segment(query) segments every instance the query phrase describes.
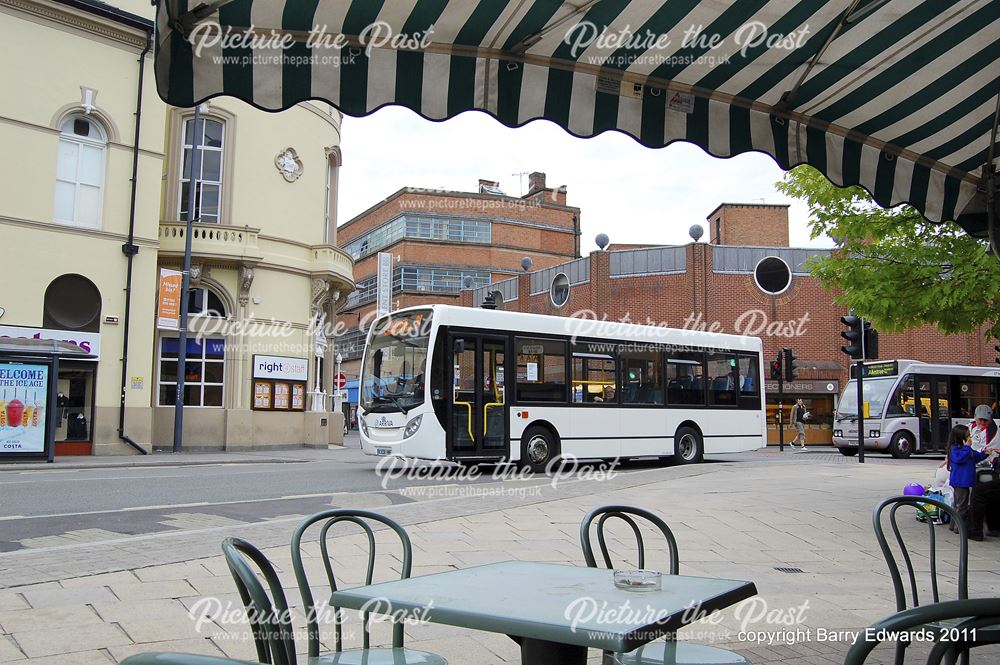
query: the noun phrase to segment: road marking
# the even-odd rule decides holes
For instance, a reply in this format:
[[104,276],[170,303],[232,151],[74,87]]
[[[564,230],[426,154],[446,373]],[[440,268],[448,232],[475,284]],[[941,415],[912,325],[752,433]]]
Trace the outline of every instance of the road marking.
[[[143,534],[112,540],[102,541],[98,543],[82,543],[0,552],[0,559],[22,556],[29,551],[34,555],[39,553],[98,546],[112,545],[120,543],[135,542],[196,534],[205,534],[231,531],[238,527],[226,526],[186,530],[176,530]],[[459,496],[455,497],[443,497],[407,503],[393,504],[379,507],[380,512],[393,510],[416,503],[425,504],[459,500],[467,501],[468,497]],[[295,517],[264,520],[243,525],[244,528],[285,523],[297,523],[302,521],[300,515]],[[632,470],[629,475],[643,475],[660,471],[666,467],[655,467],[657,468]],[[588,478],[578,478],[565,481],[565,484],[574,484],[593,481]],[[362,492],[340,492],[324,496],[331,496],[347,494],[358,494]],[[712,472],[706,469],[699,473],[694,473],[690,476],[698,476]],[[251,503],[256,501],[232,501],[231,503]],[[365,493],[387,492],[385,490],[373,490]],[[539,503],[545,499],[539,498],[529,503]],[[475,487],[487,487],[491,484],[480,484]],[[280,499],[266,499],[261,501],[272,501]],[[125,512],[132,509],[109,512]]]

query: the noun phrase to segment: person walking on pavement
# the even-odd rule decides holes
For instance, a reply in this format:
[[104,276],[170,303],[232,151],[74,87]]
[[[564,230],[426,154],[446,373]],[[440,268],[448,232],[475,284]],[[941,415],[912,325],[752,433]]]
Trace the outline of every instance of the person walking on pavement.
[[796,448],[796,443],[798,443],[800,451],[806,451],[805,430],[805,416],[806,412],[804,403],[802,398],[798,398],[792,406],[789,419],[796,432],[796,437],[790,442],[790,446],[794,451]]

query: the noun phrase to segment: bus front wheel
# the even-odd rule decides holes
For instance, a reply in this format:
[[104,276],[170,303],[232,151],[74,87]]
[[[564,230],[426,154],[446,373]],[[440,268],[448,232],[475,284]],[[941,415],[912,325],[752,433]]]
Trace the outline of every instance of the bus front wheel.
[[675,452],[673,458],[674,464],[689,464],[701,462],[703,455],[703,442],[701,434],[696,430],[690,427],[685,426],[678,429],[675,438]]
[[533,426],[524,431],[521,441],[521,452],[520,467],[526,468],[535,473],[545,472],[549,463],[559,455],[558,444],[555,437],[551,431],[544,427],[538,426]]
[[910,457],[914,450],[914,437],[907,432],[901,431],[895,434],[890,441],[889,452],[893,458],[902,459]]

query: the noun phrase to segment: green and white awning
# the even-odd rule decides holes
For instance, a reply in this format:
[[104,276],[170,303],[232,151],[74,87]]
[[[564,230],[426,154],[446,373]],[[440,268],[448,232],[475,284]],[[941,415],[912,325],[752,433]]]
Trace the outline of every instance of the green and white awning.
[[441,120],[475,108],[512,127],[543,117],[584,138],[615,129],[654,149],[678,140],[693,142],[715,156],[727,157],[754,150],[771,154],[784,169],[808,162],[838,185],[863,185],[883,207],[908,202],[933,221],[954,220],[975,236],[987,231],[987,164],[997,165],[996,124],[1000,94],[1000,0],[383,0],[216,0],[200,4],[183,0],[160,0],[157,16],[156,71],[160,96],[170,104],[187,108],[218,95],[231,95],[273,112],[309,99],[323,99],[350,115],[364,116],[389,103],[405,106],[430,119]]

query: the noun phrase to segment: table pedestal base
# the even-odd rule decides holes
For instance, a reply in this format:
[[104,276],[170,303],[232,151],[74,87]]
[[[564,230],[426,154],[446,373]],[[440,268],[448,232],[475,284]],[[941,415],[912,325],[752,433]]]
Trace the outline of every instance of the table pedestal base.
[[581,646],[571,645],[555,642],[511,636],[514,640],[520,644],[522,665],[586,665],[588,653],[588,648]]

